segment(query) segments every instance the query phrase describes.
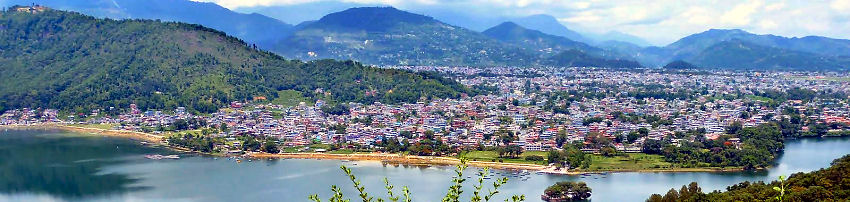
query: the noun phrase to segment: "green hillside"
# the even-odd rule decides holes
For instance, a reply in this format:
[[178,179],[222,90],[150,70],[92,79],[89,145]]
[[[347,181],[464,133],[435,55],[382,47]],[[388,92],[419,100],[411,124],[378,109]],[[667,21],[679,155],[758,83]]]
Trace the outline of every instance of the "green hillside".
[[679,202],[692,201],[696,202],[709,201],[780,201],[776,199],[782,194],[773,187],[781,187],[785,184],[785,191],[781,201],[793,202],[814,201],[846,201],[850,200],[850,156],[848,155],[834,160],[830,167],[816,171],[807,173],[797,173],[792,175],[784,182],[777,181],[767,182],[744,182],[730,186],[723,192],[717,191],[709,193],[703,193],[701,188],[696,183],[692,183],[686,187],[684,185],[678,192],[675,188],[664,194],[654,194],[646,201],[651,202]]
[[143,109],[165,109],[183,106],[192,111],[211,112],[232,101],[249,100],[256,96],[265,96],[273,100],[281,90],[297,90],[307,97],[335,102],[351,101],[368,103],[379,101],[387,103],[408,102],[431,97],[456,97],[470,91],[456,82],[431,75],[367,67],[355,62],[341,62],[330,60],[307,62],[284,59],[274,54],[257,50],[236,38],[230,37],[221,32],[200,26],[180,23],[166,23],[148,20],[119,20],[99,19],[75,13],[47,9],[36,13],[8,11],[0,12],[0,56],[0,108],[45,107],[82,111],[99,108],[126,107],[133,102]]

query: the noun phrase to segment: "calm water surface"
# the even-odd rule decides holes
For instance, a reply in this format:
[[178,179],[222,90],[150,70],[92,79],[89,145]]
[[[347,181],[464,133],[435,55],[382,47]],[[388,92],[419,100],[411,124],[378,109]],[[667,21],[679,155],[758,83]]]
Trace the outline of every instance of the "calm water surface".
[[[439,201],[451,182],[452,167],[424,167],[383,165],[377,162],[346,162],[327,160],[256,160],[237,163],[232,159],[183,154],[180,160],[151,160],[143,158],[145,154],[174,154],[167,149],[145,146],[131,140],[102,137],[51,130],[0,130],[0,201],[307,201],[306,196],[314,193],[326,198],[330,196],[330,184],[340,185],[347,196],[357,197],[350,183],[338,167],[344,165],[350,166],[371,192],[380,196],[385,192],[382,179],[387,176],[400,194],[401,185],[409,185],[415,201]],[[604,176],[597,175],[585,177],[542,175],[533,174],[515,177],[505,171],[494,171],[493,178],[508,174],[510,181],[502,189],[504,198],[507,194],[526,194],[529,201],[539,201],[539,196],[546,187],[558,181],[579,180],[587,182],[593,190],[592,201],[644,201],[651,193],[664,193],[672,187],[680,187],[693,181],[698,182],[705,191],[719,189],[746,180],[772,180],[781,175],[810,171],[825,167],[834,159],[850,153],[850,138],[828,138],[786,141],[786,150],[775,168],[761,172],[713,173],[615,173]],[[466,172],[473,175],[478,169],[470,169]]]

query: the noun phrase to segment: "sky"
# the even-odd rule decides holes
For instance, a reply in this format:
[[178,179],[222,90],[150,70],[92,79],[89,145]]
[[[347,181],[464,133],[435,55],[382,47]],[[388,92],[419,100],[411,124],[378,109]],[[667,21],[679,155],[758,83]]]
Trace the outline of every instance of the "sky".
[[289,6],[310,3],[333,4],[338,2],[389,5],[403,10],[444,9],[482,16],[517,17],[538,14],[545,14],[553,16],[566,26],[580,31],[602,33],[612,31],[617,31],[641,37],[655,45],[666,45],[682,37],[714,28],[725,29],[740,29],[759,34],[772,34],[790,37],[798,37],[814,35],[846,39],[850,38],[850,0],[686,0],[580,0],[576,1],[558,0],[194,0],[196,1],[213,2],[231,9],[273,6]]

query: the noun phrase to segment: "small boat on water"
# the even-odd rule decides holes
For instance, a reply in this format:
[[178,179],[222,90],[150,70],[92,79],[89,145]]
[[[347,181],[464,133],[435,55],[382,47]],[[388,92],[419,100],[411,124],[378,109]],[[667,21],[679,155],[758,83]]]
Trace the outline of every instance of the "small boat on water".
[[177,159],[181,158],[177,155],[161,155],[157,154],[155,155],[145,155],[145,158],[156,160],[167,159]]

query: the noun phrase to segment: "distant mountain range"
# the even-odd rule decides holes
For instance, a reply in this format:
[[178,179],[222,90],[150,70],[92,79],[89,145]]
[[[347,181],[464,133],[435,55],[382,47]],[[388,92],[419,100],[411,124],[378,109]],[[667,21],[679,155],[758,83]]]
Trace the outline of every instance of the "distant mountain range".
[[[321,58],[352,59],[372,64],[391,65],[448,65],[489,66],[570,65],[591,64],[606,67],[621,67],[626,63],[641,67],[635,62],[611,64],[601,49],[563,37],[546,34],[539,31],[527,29],[511,22],[506,22],[481,33],[443,23],[430,17],[399,10],[391,7],[363,7],[350,9],[327,15],[319,20],[302,26],[273,50],[287,56],[307,60]],[[568,60],[553,60],[549,58],[567,50],[572,57]]]
[[559,53],[566,50],[575,49],[585,52],[598,53],[602,50],[584,43],[571,40],[565,37],[546,34],[540,31],[525,28],[513,22],[505,22],[482,32],[485,35],[503,42],[519,46],[530,51],[549,56]]
[[351,9],[327,15],[319,20],[303,26],[282,42],[273,50],[286,56],[302,59],[332,58],[339,59],[352,59],[371,64],[394,65],[475,65],[482,66],[530,64],[537,57],[521,49],[490,38],[480,33],[446,24],[429,17],[403,11],[390,7],[366,7]]
[[[368,64],[389,65],[428,65],[517,66],[576,64],[608,64],[595,62],[582,62],[554,63],[552,57],[559,55],[573,56],[580,53],[582,57],[567,58],[591,58],[595,61],[636,61],[645,67],[661,67],[673,61],[683,61],[702,68],[844,70],[850,68],[846,58],[850,56],[850,40],[813,36],[798,38],[754,34],[741,30],[712,29],[685,37],[667,46],[650,46],[641,39],[624,33],[584,34],[569,29],[552,16],[538,15],[523,17],[466,16],[471,14],[450,10],[442,11],[423,7],[417,12],[432,13],[441,17],[435,18],[387,7],[372,7],[344,8],[368,4],[348,3],[331,6],[313,3],[273,7],[241,8],[240,11],[254,11],[267,14],[282,11],[290,12],[274,15],[279,18],[288,16],[299,19],[307,19],[320,13],[331,12],[317,20],[304,21],[295,26],[258,14],[237,13],[211,3],[201,3],[184,0],[30,0],[40,4],[77,11],[101,17],[155,19],[201,24],[219,30],[287,57],[308,60],[325,58],[358,60]],[[9,0],[5,4],[29,4],[29,1]],[[297,7],[310,14],[299,15]],[[449,19],[450,24],[438,19]],[[490,28],[480,28],[489,24]],[[620,65],[604,65],[610,67]]]
[[687,61],[697,66],[708,68],[748,69],[782,69],[805,70],[845,70],[850,69],[850,63],[847,58],[850,53],[850,40],[836,39],[814,36],[799,38],[790,38],[772,35],[759,35],[736,29],[712,29],[707,31],[685,37],[665,47],[649,47],[639,50],[624,48],[619,52],[635,55],[641,63],[651,66],[656,66],[677,60]]

